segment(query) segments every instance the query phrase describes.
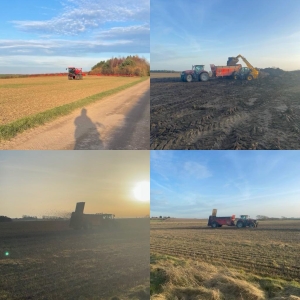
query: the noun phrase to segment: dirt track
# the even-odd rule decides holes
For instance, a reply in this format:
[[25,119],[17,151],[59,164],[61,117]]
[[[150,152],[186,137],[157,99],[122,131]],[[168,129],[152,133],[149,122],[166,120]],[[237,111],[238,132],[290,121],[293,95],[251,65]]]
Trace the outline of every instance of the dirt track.
[[118,150],[145,150],[149,149],[149,109],[150,86],[149,79],[116,94],[107,97],[95,103],[88,105],[85,112],[79,108],[69,115],[60,118],[54,121],[22,133],[8,141],[4,141],[0,142],[0,149],[7,150],[17,149],[20,150]]
[[286,72],[278,76],[271,76],[254,81],[235,81],[231,79],[212,79],[207,82],[194,82],[190,83],[182,82],[177,78],[157,78],[151,79],[151,149],[267,149],[300,149],[300,71]]

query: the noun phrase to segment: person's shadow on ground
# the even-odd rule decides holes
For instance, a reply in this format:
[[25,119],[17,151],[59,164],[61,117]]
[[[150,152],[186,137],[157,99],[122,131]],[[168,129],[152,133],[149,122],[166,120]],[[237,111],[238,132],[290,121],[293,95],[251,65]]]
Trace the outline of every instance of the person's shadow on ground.
[[76,118],[74,122],[76,128],[75,131],[75,141],[74,150],[94,150],[103,149],[103,143],[100,137],[100,133],[98,132],[97,127],[104,127],[104,125],[98,122],[94,123],[92,121],[87,115],[87,111],[84,107],[81,112],[81,115]]

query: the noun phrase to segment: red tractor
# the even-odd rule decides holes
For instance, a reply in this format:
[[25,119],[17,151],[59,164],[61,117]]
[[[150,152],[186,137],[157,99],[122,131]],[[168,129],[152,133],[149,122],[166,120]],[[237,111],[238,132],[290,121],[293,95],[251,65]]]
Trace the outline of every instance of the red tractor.
[[82,80],[83,78],[82,72],[82,68],[69,67],[65,70],[68,70],[68,79],[71,80]]
[[197,81],[207,81],[209,80],[209,76],[208,72],[204,70],[204,65],[194,65],[193,67],[192,65],[192,70],[186,70],[181,73],[181,80],[184,81],[188,82]]

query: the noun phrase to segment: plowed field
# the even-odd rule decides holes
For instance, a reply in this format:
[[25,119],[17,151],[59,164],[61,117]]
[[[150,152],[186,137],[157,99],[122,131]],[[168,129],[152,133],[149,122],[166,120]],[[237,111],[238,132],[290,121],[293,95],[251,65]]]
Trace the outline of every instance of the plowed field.
[[[149,219],[125,219],[117,221],[120,229],[109,230],[76,231],[68,228],[68,222],[16,222],[4,224],[0,224],[0,267],[1,271],[0,282],[0,299],[112,299],[149,299]],[[5,256],[5,252],[9,252],[9,256]]]
[[238,229],[235,227],[225,227],[214,229],[207,227],[207,221],[195,220],[191,220],[169,219],[171,220],[160,222],[151,222],[151,234],[150,243],[151,253],[167,254],[178,257],[187,257],[197,261],[202,261],[210,263],[214,265],[220,265],[237,269],[241,269],[254,274],[281,278],[290,280],[293,279],[300,282],[300,262],[299,258],[300,248],[300,221],[264,221],[260,222],[258,228],[251,229],[247,228]]
[[238,149],[300,149],[300,71],[284,72],[280,75],[271,75],[251,82],[231,79],[211,79],[207,82],[181,82],[179,78],[156,78],[151,78],[151,149]]

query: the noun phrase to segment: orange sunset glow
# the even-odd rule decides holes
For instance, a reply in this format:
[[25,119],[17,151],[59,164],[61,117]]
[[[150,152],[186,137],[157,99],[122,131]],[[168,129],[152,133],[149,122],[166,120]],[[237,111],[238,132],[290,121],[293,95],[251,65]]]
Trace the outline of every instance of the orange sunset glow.
[[85,213],[111,213],[121,218],[132,217],[144,217],[149,214],[150,206],[150,189],[149,178],[150,174],[149,151],[48,151],[0,151],[0,198],[1,214],[14,218],[18,218],[27,215],[40,217],[44,215],[59,216],[65,216],[74,211],[76,202],[85,202]]

